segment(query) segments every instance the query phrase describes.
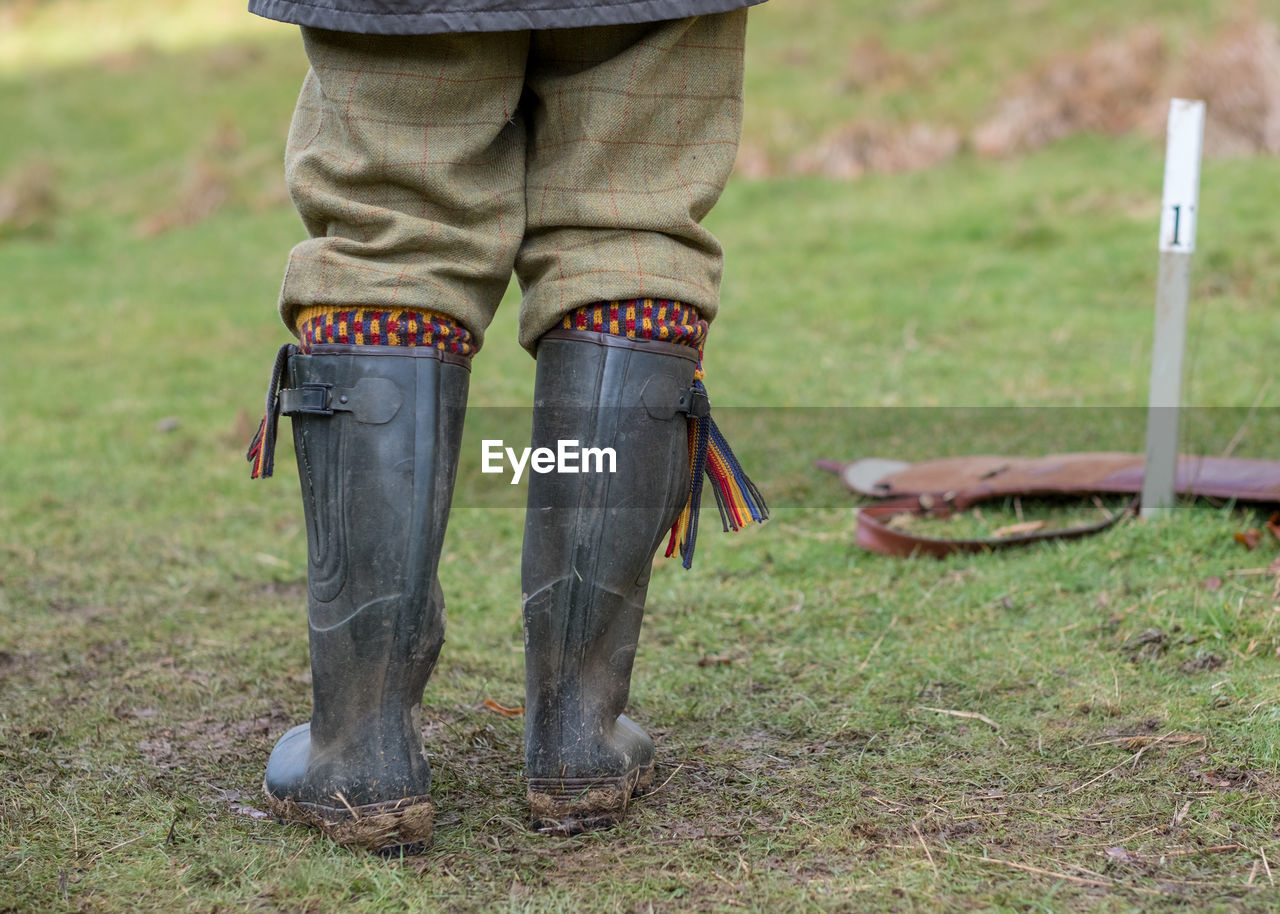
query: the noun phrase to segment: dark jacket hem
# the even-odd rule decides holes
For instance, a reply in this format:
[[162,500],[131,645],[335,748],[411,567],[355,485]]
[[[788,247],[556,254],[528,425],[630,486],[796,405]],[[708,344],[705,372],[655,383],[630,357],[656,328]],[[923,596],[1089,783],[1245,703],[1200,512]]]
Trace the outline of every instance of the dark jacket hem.
[[340,9],[294,0],[249,0],[249,11],[262,17],[304,26],[355,33],[397,35],[508,31],[616,25],[684,18],[689,16],[719,13],[764,2],[760,0],[618,0],[584,6],[563,5],[516,11],[447,10],[428,12],[364,12]]

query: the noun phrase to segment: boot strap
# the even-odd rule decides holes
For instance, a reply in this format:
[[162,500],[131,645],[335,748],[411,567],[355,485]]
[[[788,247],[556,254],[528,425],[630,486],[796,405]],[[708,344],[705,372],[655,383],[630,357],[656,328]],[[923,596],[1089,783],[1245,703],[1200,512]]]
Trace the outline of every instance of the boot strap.
[[267,391],[264,416],[247,450],[246,458],[252,465],[251,478],[268,478],[273,474],[275,448],[280,410],[278,394],[283,383],[289,360],[300,351],[295,344],[290,343],[280,347],[277,353]]
[[283,415],[296,415],[331,416],[338,412],[350,412],[359,421],[366,424],[386,424],[397,414],[402,403],[402,395],[394,383],[385,378],[361,378],[353,388],[338,388],[326,383],[305,383],[299,387],[280,390],[278,395],[279,413]]
[[[252,465],[251,478],[266,478],[272,476],[279,417],[283,415],[331,416],[338,412],[349,412],[361,423],[377,425],[389,422],[398,412],[402,404],[402,394],[393,382],[384,378],[361,378],[352,388],[339,388],[323,383],[305,383],[296,388],[284,388],[289,362],[295,358],[307,358],[295,344],[286,344],[278,350],[267,390],[264,416],[247,450],[246,458]],[[426,348],[371,346],[363,347],[315,346],[316,355],[339,355],[346,354],[427,357],[469,367],[469,358]]]

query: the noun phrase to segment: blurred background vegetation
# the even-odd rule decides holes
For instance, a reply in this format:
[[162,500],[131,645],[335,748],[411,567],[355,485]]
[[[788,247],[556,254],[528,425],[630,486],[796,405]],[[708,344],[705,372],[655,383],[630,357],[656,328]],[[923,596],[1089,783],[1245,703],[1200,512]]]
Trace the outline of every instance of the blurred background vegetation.
[[[519,510],[463,480],[442,568],[453,626],[425,716],[443,819],[435,850],[403,867],[357,858],[261,820],[252,804],[273,738],[308,713],[304,536],[286,440],[274,482],[249,484],[244,457],[276,346],[289,339],[273,308],[287,251],[303,232],[280,176],[285,132],[306,64],[295,28],[250,17],[236,1],[0,0],[0,643],[0,910],[492,910],[1266,910],[1277,846],[1274,537],[1249,553],[1232,536],[1267,519],[1228,508],[1180,511],[1166,526],[1127,524],[1102,538],[1012,555],[909,564],[855,553],[847,494],[813,459],[1142,445],[1166,111],[1170,95],[1206,98],[1210,109],[1188,355],[1184,451],[1276,457],[1280,150],[1280,3],[1203,0],[1014,0],[1001,4],[938,0],[775,0],[751,12],[745,135],[736,178],[708,222],[727,248],[724,306],[707,351],[708,386],[741,457],[778,509],[769,526],[732,537],[703,535],[694,576],[657,566],[632,702],[638,717],[658,727],[668,788],[638,811],[633,830],[574,843],[526,833],[519,793],[520,725],[483,709],[482,700],[520,704]],[[533,362],[515,343],[514,291],[474,365],[475,429],[529,402]],[[995,505],[989,526],[1021,519],[1022,505]],[[1001,729],[928,709],[980,711]]]

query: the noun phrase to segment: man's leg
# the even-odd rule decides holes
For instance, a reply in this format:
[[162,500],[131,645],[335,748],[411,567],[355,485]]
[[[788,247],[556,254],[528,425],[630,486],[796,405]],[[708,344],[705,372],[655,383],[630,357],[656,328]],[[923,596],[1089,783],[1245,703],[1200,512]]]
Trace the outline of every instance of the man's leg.
[[696,309],[703,320],[714,320],[718,306],[723,251],[715,238],[700,223],[718,199],[732,171],[741,132],[743,59],[747,11],[643,25],[535,32],[529,65],[529,141],[526,200],[527,226],[515,267],[524,292],[521,316],[520,344],[535,353],[538,339],[576,309],[603,302],[633,299],[673,300]]
[[286,177],[292,197],[311,237],[292,250],[281,294],[281,316],[296,331],[302,309],[408,309],[446,316],[470,332],[477,348],[509,282],[518,245],[524,235],[525,129],[520,113],[529,38],[527,33],[415,36],[357,35],[304,28],[303,36],[311,67],[300,95],[286,150]]
[[520,342],[537,356],[533,445],[552,448],[573,439],[584,452],[616,453],[616,472],[584,465],[581,473],[534,475],[530,480],[522,569],[526,639],[526,773],[534,819],[547,830],[575,831],[616,820],[652,777],[654,748],[648,735],[624,715],[652,559],[691,491],[688,416],[700,413],[691,391],[707,321],[716,313],[721,266],[720,245],[699,223],[718,197],[734,165],[740,125],[744,12],[647,25],[538,33],[531,52],[526,236],[515,265],[524,291]]
[[[272,810],[286,820],[318,827],[337,842],[378,850],[422,843],[431,836],[430,772],[417,721],[423,692],[444,638],[444,601],[437,574],[461,442],[471,356],[507,284],[523,225],[524,133],[516,111],[523,85],[526,35],[386,38],[303,29],[311,65],[292,126],[286,159],[290,190],[311,236],[292,252],[282,294],[282,316],[301,336],[302,350],[284,354],[278,364],[279,412],[291,416],[308,533],[308,612],[314,704],[311,720],[281,737],[269,761],[263,785]],[[271,431],[258,446],[256,470],[269,472]]]

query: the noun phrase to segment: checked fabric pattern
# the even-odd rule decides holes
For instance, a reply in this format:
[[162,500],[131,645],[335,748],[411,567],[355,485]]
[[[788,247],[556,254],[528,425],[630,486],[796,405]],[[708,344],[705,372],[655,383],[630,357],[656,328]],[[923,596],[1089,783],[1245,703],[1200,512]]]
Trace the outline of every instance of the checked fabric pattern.
[[286,150],[286,179],[310,237],[291,253],[281,296],[282,319],[297,328],[300,309],[432,312],[466,327],[477,350],[514,271],[523,290],[519,341],[532,352],[539,337],[580,306],[641,297],[685,303],[709,321],[716,314],[722,265],[720,244],[699,223],[717,200],[731,171],[739,139],[745,10],[650,24],[525,32],[416,36],[357,35],[303,28],[310,69],[298,102]]

